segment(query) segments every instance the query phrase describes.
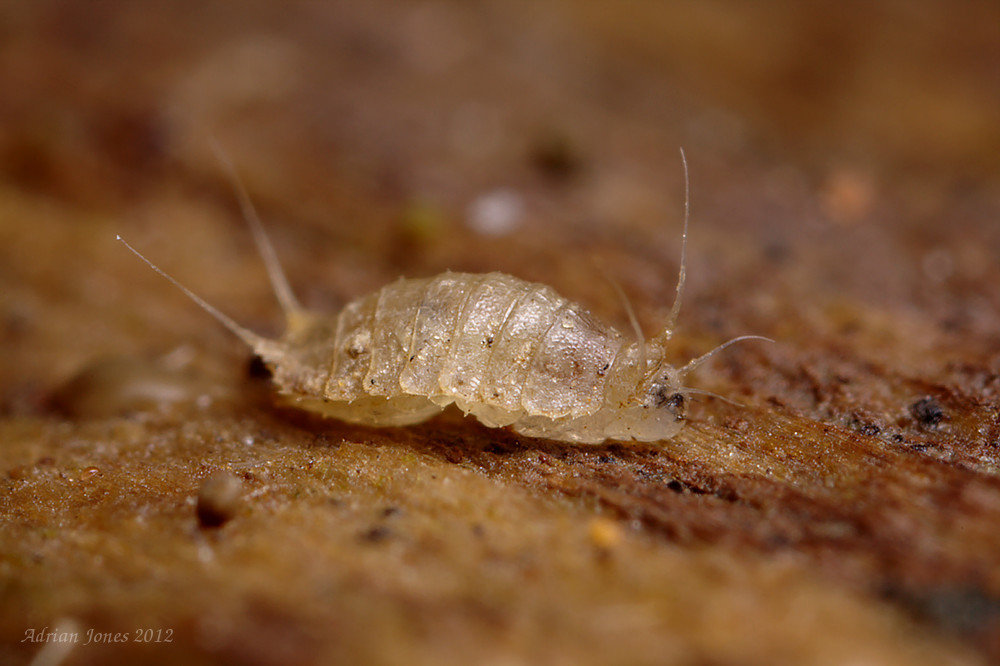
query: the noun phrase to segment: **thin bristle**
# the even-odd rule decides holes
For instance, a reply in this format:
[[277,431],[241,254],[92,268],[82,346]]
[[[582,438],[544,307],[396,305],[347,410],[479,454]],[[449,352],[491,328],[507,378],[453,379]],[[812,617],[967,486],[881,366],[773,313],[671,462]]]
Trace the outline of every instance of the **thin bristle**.
[[741,408],[746,408],[747,405],[723,396],[716,393],[701,389],[687,388],[682,388],[679,392],[685,395],[704,395],[719,400]]
[[215,318],[229,330],[259,353],[264,348],[269,346],[273,342],[246,329],[238,324],[232,319],[211,305],[153,263],[133,247],[119,235],[116,235],[116,239],[155,271],[165,278],[182,291],[191,299]]
[[278,260],[276,252],[265,231],[263,225],[248,193],[231,160],[215,139],[210,137],[209,142],[211,149],[224,168],[235,191],[244,217],[249,224],[259,252],[265,264],[275,295],[287,317],[290,318],[302,309]]
[[684,286],[686,278],[686,253],[690,212],[690,183],[688,163],[683,148],[679,148],[683,166],[685,187],[684,208],[684,219],[680,265],[674,303],[669,313],[664,331],[668,334],[674,330],[680,310]]
[[614,289],[624,308],[630,324],[636,337],[639,348],[639,366],[645,375],[647,364],[647,358],[646,343],[644,334],[639,323],[633,307],[622,287],[608,273],[604,273],[606,278]]
[[683,377],[695,369],[714,355],[733,344],[743,341],[752,340],[759,340],[774,343],[774,340],[763,336],[755,335],[744,335],[732,339],[719,345],[713,349],[687,363],[679,372],[679,376]]

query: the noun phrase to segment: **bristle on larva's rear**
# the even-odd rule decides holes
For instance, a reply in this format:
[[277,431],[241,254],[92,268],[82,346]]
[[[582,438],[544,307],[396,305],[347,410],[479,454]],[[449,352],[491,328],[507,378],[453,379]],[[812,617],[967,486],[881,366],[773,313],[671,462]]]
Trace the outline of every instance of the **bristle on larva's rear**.
[[330,417],[373,426],[402,426],[424,421],[452,403],[490,427],[509,426],[523,435],[595,444],[609,439],[661,440],[671,438],[683,425],[684,395],[703,392],[684,387],[685,377],[713,354],[738,341],[764,338],[748,335],[729,341],[677,370],[666,362],[665,347],[679,311],[685,278],[689,201],[688,164],[681,150],[685,179],[685,209],[681,259],[675,301],[661,333],[646,340],[629,304],[618,286],[637,340],[629,340],[547,286],[500,273],[474,274],[447,272],[432,278],[399,280],[354,301],[337,314],[320,314],[303,309],[295,298],[251,202],[229,159],[214,145],[220,160],[225,164],[286,317],[286,331],[281,340],[269,340],[242,327],[164,272],[119,237],[126,246],[256,351],[272,371],[274,381],[287,403]]

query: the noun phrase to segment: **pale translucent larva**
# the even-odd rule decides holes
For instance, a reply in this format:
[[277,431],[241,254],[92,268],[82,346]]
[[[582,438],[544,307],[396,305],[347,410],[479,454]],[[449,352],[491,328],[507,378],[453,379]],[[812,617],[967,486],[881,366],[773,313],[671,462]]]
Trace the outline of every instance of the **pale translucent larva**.
[[[306,311],[296,301],[245,191],[223,155],[286,317],[286,332],[280,340],[265,339],[241,327],[126,245],[252,347],[272,372],[281,395],[294,406],[345,421],[374,426],[403,426],[421,422],[452,404],[489,427],[509,426],[522,435],[582,443],[599,443],[609,439],[651,441],[669,439],[682,428],[684,396],[694,390],[683,387],[685,376],[709,355],[734,342],[758,336],[738,337],[676,370],[665,361],[665,348],[678,311],[685,276],[683,252],[675,302],[662,333],[645,341],[629,306],[627,310],[638,338],[632,342],[547,286],[500,273],[473,274],[448,272],[426,279],[401,279],[352,302],[336,315]],[[683,239],[686,247],[688,217],[686,200]]]

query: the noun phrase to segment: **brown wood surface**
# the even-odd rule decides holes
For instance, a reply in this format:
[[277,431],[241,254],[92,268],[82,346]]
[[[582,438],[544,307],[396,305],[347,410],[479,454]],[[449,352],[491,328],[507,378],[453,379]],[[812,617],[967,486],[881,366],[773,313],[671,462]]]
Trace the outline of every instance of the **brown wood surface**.
[[[15,663],[385,663],[974,664],[1000,661],[1000,89],[1000,15],[994,2],[922,2],[867,6],[836,3],[526,3],[10,2],[0,10],[0,660]],[[672,301],[684,204],[679,145],[690,159],[693,211],[685,302],[672,353],[679,364],[738,334],[761,334],[777,342],[734,345],[698,372],[693,384],[738,402],[698,399],[680,436],[664,443],[574,446],[488,429],[451,411],[415,428],[377,430],[339,424],[280,407],[239,343],[114,240],[117,232],[198,293],[255,331],[278,334],[278,308],[209,137],[226,147],[258,205],[297,293],[309,307],[330,310],[397,277],[497,270],[549,284],[627,331],[625,312],[602,273],[622,283],[647,333],[657,329]],[[474,203],[496,191],[512,193],[521,208],[509,233],[487,237],[472,224]],[[24,641],[30,630],[80,633],[77,643]]]

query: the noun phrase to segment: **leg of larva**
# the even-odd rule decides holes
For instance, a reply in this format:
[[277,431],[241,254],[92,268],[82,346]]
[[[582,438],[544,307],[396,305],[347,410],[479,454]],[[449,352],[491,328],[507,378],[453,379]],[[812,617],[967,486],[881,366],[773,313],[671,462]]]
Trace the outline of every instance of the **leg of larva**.
[[606,439],[604,424],[591,421],[581,422],[574,420],[565,420],[557,422],[537,417],[529,417],[518,421],[511,427],[519,434],[530,437],[568,441],[586,444],[594,444],[602,442]]
[[384,427],[406,426],[424,421],[440,412],[442,407],[421,396],[399,396],[389,399],[378,396],[364,395],[352,401],[331,401],[313,398],[291,398],[288,402],[291,406],[308,410],[326,417],[369,426]]
[[456,400],[455,403],[464,413],[473,415],[482,423],[488,427],[494,428],[507,426],[517,422],[524,417],[523,412],[512,412],[494,407],[482,402],[468,402],[461,400]]

